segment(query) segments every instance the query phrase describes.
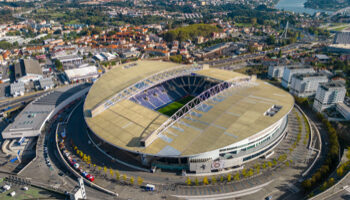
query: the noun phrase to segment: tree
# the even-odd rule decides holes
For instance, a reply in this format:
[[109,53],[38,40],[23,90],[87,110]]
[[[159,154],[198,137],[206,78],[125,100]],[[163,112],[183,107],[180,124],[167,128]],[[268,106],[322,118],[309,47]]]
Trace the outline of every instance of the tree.
[[275,158],[273,161],[273,164],[274,166],[277,165],[277,162]]
[[253,26],[256,25],[257,21],[257,18],[251,18],[251,23]]
[[143,181],[144,180],[140,177],[139,176],[137,180],[138,184],[138,185],[142,185]]
[[63,69],[63,65],[57,58],[55,61],[55,66],[58,71],[62,71]]
[[267,163],[270,169],[273,165],[271,161],[267,161],[269,162]]
[[282,57],[282,50],[280,49],[278,54],[277,57],[280,58]]
[[302,182],[302,184],[303,188],[307,190],[309,190],[311,188],[312,184],[310,179],[308,179]]
[[245,176],[246,176],[246,169],[243,169],[242,171],[242,175]]
[[274,45],[276,43],[276,39],[275,36],[271,35],[267,38],[267,40],[266,41],[268,45]]
[[335,181],[334,178],[330,178],[328,182],[328,185],[331,186],[333,185]]
[[120,175],[119,171],[115,171],[116,179],[119,180],[120,179]]
[[212,180],[211,183],[214,184],[217,182],[216,177],[214,176],[212,176]]
[[260,172],[260,165],[257,165],[255,169],[256,169],[256,174],[259,174]]
[[180,63],[182,62],[182,55],[172,55],[174,56],[170,56],[170,60],[173,62]]
[[125,182],[127,180],[127,176],[124,174],[123,176],[122,174],[122,178]]
[[186,184],[190,186],[191,185],[191,181],[189,177],[187,177]]
[[253,169],[250,169],[248,172],[248,176],[251,177],[249,176],[253,176],[254,172]]
[[289,160],[288,162],[287,160],[285,164],[288,168],[290,165]]
[[208,185],[209,183],[208,178],[205,176],[203,179],[203,183],[204,185]]
[[337,174],[339,177],[343,176],[344,172],[343,166],[340,166],[337,170]]
[[230,182],[231,180],[231,174],[228,174],[227,177],[227,181]]
[[237,172],[234,177],[235,182],[236,181],[239,181],[240,179],[240,174]]

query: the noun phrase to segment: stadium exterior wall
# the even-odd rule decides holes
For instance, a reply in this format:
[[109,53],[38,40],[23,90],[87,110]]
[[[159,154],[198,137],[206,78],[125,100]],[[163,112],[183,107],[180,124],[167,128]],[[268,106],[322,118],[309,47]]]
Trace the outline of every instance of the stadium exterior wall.
[[[145,154],[128,150],[114,145],[109,142],[101,138],[91,130],[87,123],[87,126],[91,136],[95,143],[100,144],[100,148],[113,157],[121,158],[122,153],[126,157],[135,165],[142,165],[151,169],[155,167],[171,170],[179,171],[180,170],[185,170],[189,172],[202,173],[209,173],[227,168],[238,167],[245,163],[258,158],[272,151],[279,143],[283,138],[287,131],[288,119],[288,115],[291,110],[288,113],[275,123],[269,127],[257,133],[252,136],[241,141],[212,151],[194,155],[186,156],[171,156],[167,157],[163,156]],[[171,161],[173,162],[164,162],[164,160]],[[225,157],[231,154],[230,158]]]

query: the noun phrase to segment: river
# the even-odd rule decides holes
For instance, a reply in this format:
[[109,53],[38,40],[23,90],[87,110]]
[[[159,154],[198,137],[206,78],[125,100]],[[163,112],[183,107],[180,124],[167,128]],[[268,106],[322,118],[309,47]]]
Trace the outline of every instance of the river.
[[[304,2],[305,4],[306,0],[281,0],[276,4],[275,8],[282,10],[283,9],[286,11],[291,11],[297,13],[306,13],[312,15],[317,12],[328,12],[326,11],[313,9],[304,7]],[[328,13],[330,13],[329,10]]]

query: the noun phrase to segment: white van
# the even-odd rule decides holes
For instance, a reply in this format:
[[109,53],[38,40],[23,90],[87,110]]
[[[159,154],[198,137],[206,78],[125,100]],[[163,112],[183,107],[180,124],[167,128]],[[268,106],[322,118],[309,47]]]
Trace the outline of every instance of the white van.
[[155,190],[155,186],[150,184],[146,184],[145,189],[147,191],[154,191]]
[[5,185],[4,184],[3,189],[7,191],[11,189],[11,186],[9,185]]
[[11,197],[15,196],[16,192],[14,191],[13,190],[10,194]]

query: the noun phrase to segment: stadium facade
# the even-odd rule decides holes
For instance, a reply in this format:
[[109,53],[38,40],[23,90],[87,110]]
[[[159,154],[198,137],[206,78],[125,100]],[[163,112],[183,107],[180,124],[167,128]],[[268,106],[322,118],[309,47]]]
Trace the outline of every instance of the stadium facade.
[[198,173],[208,173],[238,167],[245,163],[265,155],[272,151],[287,133],[288,115],[294,104],[294,98],[288,93],[256,78],[233,72],[217,69],[212,69],[203,65],[178,65],[173,63],[154,61],[140,61],[118,67],[105,74],[93,84],[85,101],[84,108],[85,120],[87,124],[89,136],[100,149],[111,156],[130,165],[142,167],[148,169],[160,168],[164,170]]

